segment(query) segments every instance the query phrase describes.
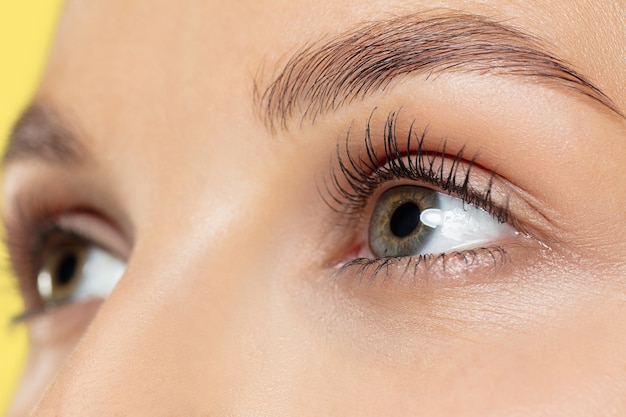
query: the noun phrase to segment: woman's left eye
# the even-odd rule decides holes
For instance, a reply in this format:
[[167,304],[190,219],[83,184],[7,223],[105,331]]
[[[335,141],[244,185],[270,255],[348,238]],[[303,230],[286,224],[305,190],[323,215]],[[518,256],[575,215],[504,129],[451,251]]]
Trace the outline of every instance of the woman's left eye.
[[[466,203],[462,200],[425,187],[410,185],[402,185],[389,189],[380,195],[373,209],[370,219],[368,233],[369,249],[374,257],[381,258],[439,254],[470,249],[491,244],[496,241],[515,236],[519,233],[512,227],[495,219],[487,211]],[[362,257],[368,257],[363,252]]]
[[85,242],[78,241],[61,244],[47,251],[42,260],[42,265],[37,275],[37,290],[43,304],[47,306],[52,306],[83,301],[95,298],[106,298],[124,273],[126,266],[125,262],[102,248]]

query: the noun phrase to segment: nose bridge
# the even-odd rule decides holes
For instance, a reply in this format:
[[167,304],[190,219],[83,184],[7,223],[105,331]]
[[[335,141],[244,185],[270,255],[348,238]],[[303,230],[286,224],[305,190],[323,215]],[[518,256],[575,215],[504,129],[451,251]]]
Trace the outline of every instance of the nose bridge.
[[[248,191],[231,187],[232,196],[217,204],[209,200],[191,205],[179,204],[184,210],[178,214],[180,221],[166,222],[138,241],[126,274],[110,298],[106,301],[76,350],[48,391],[39,408],[42,416],[53,410],[56,415],[84,415],[84,399],[98,411],[113,415],[163,415],[163,398],[176,397],[177,410],[169,410],[181,415],[193,415],[199,394],[203,396],[203,404],[216,404],[224,410],[235,409],[233,392],[246,386],[246,374],[236,370],[262,367],[263,349],[259,334],[265,332],[264,337],[281,331],[268,323],[277,313],[270,310],[278,307],[276,287],[268,277],[272,272],[272,263],[263,261],[264,239],[280,216],[267,208],[268,193],[263,189],[272,185],[247,186]],[[170,229],[170,223],[179,225],[176,231]],[[180,409],[180,404],[187,405],[188,409]]]

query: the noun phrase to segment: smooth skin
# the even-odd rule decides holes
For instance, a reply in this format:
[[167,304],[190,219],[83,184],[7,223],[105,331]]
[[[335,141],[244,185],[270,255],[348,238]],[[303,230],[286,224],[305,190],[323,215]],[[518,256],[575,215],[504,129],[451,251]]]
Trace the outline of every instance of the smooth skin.
[[[107,229],[96,241],[129,261],[127,271],[109,298],[64,305],[28,319],[32,347],[28,367],[9,416],[210,416],[618,416],[626,414],[626,123],[626,10],[624,1],[576,0],[552,1],[475,0],[410,1],[290,0],[221,2],[196,0],[160,1],[93,0],[68,2],[46,74],[35,100],[68,120],[89,161],[60,163],[33,156],[6,161],[4,221],[15,221],[19,196],[35,194],[89,207],[88,227]],[[337,145],[351,128],[362,130],[374,107],[376,127],[388,113],[402,108],[403,122],[429,128],[430,147],[446,137],[452,157],[464,145],[468,156],[478,153],[482,170],[499,174],[496,195],[508,195],[520,235],[506,244],[507,258],[500,266],[455,264],[444,273],[417,271],[412,279],[362,280],[349,271],[337,278],[334,266],[367,231],[367,221],[345,227],[318,192]],[[614,108],[570,89],[493,73],[452,72],[433,77],[409,75],[390,87],[284,128],[268,128],[254,90],[264,91],[294,52],[368,22],[421,13],[443,15],[458,12],[484,16],[526,32],[602,90]]]

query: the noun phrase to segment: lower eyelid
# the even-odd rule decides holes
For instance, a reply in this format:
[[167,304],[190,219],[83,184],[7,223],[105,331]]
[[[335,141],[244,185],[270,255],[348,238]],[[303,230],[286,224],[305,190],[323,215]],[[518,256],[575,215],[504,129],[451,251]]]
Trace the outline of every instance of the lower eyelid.
[[489,246],[443,254],[434,254],[406,257],[372,259],[364,258],[357,258],[338,265],[332,274],[334,281],[351,288],[370,288],[374,287],[394,291],[403,289],[412,293],[425,289],[444,288],[472,285],[486,285],[518,278],[518,273],[528,263],[542,258],[542,252],[548,250],[542,244],[532,237],[521,234]]

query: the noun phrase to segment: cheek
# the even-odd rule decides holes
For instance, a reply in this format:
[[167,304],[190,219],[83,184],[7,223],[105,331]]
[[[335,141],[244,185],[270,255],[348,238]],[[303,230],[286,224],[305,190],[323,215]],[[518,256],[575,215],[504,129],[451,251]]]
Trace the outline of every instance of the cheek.
[[[223,413],[232,415],[250,410],[273,415],[484,415],[496,409],[503,416],[513,408],[528,410],[534,403],[575,410],[602,404],[610,385],[622,378],[623,366],[614,367],[626,353],[617,347],[626,345],[620,330],[626,323],[617,320],[623,307],[618,291],[593,286],[593,280],[581,276],[575,286],[566,269],[542,278],[544,261],[511,286],[482,284],[475,292],[461,288],[439,291],[378,285],[342,287],[322,265],[336,247],[336,228],[326,215],[309,175],[274,175],[230,189],[240,208],[222,219],[203,217],[200,223],[191,213],[203,213],[202,198],[188,204],[160,205],[162,219],[174,208],[189,210],[177,214],[175,230],[170,222],[154,223],[140,233],[126,276],[105,304],[44,399],[41,410],[56,407],[67,415],[80,412],[81,404],[71,399],[86,398],[109,407],[124,403],[124,413],[156,414],[166,409],[174,413]],[[98,306],[89,311],[66,310],[62,340],[54,339],[55,348],[45,355],[35,349],[24,392],[38,396],[33,387],[43,390],[76,344]],[[35,397],[23,398],[16,403],[32,402]],[[540,289],[542,279],[552,283]],[[35,328],[44,343],[47,337]]]
[[[349,413],[359,410],[363,415],[486,415],[495,411],[497,415],[517,415],[515,410],[528,410],[523,415],[552,415],[555,410],[568,410],[567,415],[577,415],[582,409],[591,414],[607,406],[624,407],[615,390],[622,391],[624,387],[626,333],[620,331],[626,324],[623,318],[623,291],[619,284],[619,276],[605,276],[618,284],[600,286],[593,284],[594,277],[587,271],[577,275],[583,283],[572,283],[573,274],[564,269],[559,273],[553,272],[548,278],[553,282],[537,285],[532,282],[541,280],[541,274],[525,277],[527,282],[488,290],[439,292],[429,303],[425,294],[420,295],[420,302],[410,303],[400,297],[378,297],[375,305],[352,299],[339,292],[334,294],[325,288],[309,296],[309,306],[296,308],[302,318],[298,326],[309,326],[310,339],[322,341],[315,353],[318,366],[307,370],[307,378],[300,383],[301,393],[316,392],[327,408]],[[361,291],[379,291],[374,284]]]
[[101,304],[99,300],[64,307],[45,315],[37,316],[29,320],[29,352],[23,376],[13,401],[7,415],[14,416],[29,415],[49,384],[54,378],[77,345],[89,323],[93,320]]

